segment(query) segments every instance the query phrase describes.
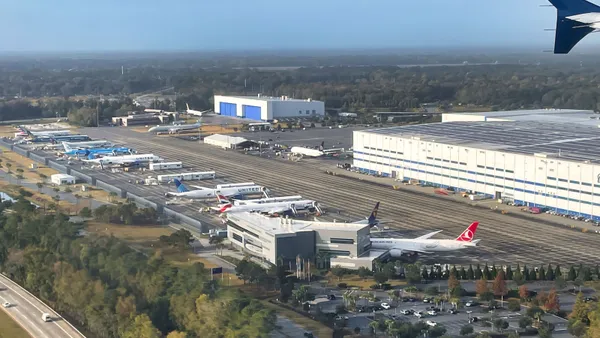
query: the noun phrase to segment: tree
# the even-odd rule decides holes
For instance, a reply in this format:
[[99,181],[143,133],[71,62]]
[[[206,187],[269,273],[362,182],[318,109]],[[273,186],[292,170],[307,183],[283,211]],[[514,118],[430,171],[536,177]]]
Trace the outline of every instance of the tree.
[[353,331],[355,335],[359,335],[361,331],[361,328],[357,326],[358,327],[355,327]]
[[38,193],[40,193],[43,186],[43,184],[39,182],[38,183],[37,181],[36,186],[38,190]]
[[577,321],[581,322],[585,324],[589,324],[588,314],[591,310],[589,304],[585,302],[583,293],[579,292],[577,295],[571,312],[568,316],[569,321],[577,322]]
[[388,281],[388,276],[385,272],[379,271],[381,272],[375,272],[373,276],[376,283],[381,286],[384,283]]
[[527,280],[532,281],[536,281],[537,279],[537,274],[535,270],[536,269],[531,269],[529,273],[529,276]]
[[512,280],[518,285],[520,286],[524,284],[525,282],[525,277],[522,272],[521,272],[517,270],[513,274]]
[[561,273],[560,265],[557,265],[554,271],[554,275],[556,279],[557,277],[562,276],[562,271]]
[[551,264],[548,264],[548,266],[546,272],[546,280],[552,281],[555,280],[554,269],[553,269]]
[[421,276],[419,272],[419,268],[417,265],[413,264],[407,264],[409,265],[405,265],[405,276],[407,281],[412,284],[421,282]]
[[506,284],[505,275],[503,270],[500,270],[493,282],[492,289],[495,296],[502,297],[502,298],[507,294],[508,290]]
[[365,267],[360,267],[358,270],[358,274],[361,279],[363,279],[363,280],[372,275],[372,271]]
[[460,335],[465,336],[472,334],[474,331],[474,330],[473,326],[469,325],[465,325],[460,328]]
[[580,338],[585,336],[588,328],[586,324],[580,321],[569,320],[567,329],[569,333],[576,337]]
[[467,279],[470,280],[474,280],[475,278],[475,273],[471,264],[470,264],[468,269],[467,272]]
[[477,280],[481,279],[483,274],[481,268],[479,264],[477,264],[475,269],[474,272],[474,279],[478,279]]
[[520,336],[518,332],[514,331],[515,332],[509,332],[507,336],[507,338],[520,338]]
[[147,314],[140,314],[134,318],[133,322],[127,330],[122,337],[125,338],[161,338],[161,333],[153,325],[150,319]]
[[112,191],[109,193],[109,197],[108,201],[112,203],[114,200],[118,195],[116,192]]
[[448,279],[448,291],[449,289],[450,293],[454,293],[454,290],[458,288],[459,289],[461,288],[461,284],[454,274],[450,274],[449,278]]
[[509,322],[501,318],[498,318],[494,320],[494,327],[497,331],[502,332],[509,327]]
[[517,299],[510,299],[508,302],[508,310],[514,312],[519,312],[521,309],[521,305],[519,300]]
[[533,307],[528,308],[526,312],[526,314],[528,317],[536,319],[538,322],[539,323],[544,313],[544,312],[540,307],[536,306],[531,306]]
[[458,278],[461,280],[467,280],[468,278],[467,272],[464,268],[464,266],[463,265],[460,269]]
[[549,293],[545,303],[544,302],[544,307],[546,311],[553,313],[557,313],[560,309],[560,306],[559,297],[555,289],[552,289]]
[[337,277],[338,281],[341,281],[341,279],[346,273],[346,269],[345,269],[338,265],[331,268],[331,271],[333,275]]
[[573,281],[577,278],[577,274],[575,270],[574,266],[571,266],[568,273],[567,278],[568,281]]
[[510,266],[507,266],[506,271],[505,278],[508,280],[513,280],[513,272]]
[[544,326],[538,328],[538,337],[541,338],[550,338],[552,337],[552,333],[550,329],[548,327]]
[[169,333],[166,338],[187,338],[187,334],[185,332],[173,331]]
[[425,266],[423,266],[421,276],[423,280],[428,280],[430,279],[430,275]]
[[527,328],[529,326],[533,324],[532,318],[524,316],[521,316],[519,320],[519,327],[523,329]]
[[540,281],[546,280],[546,275],[545,270],[543,266],[540,266],[540,267],[538,271],[538,280],[542,280]]
[[563,277],[561,276],[559,276],[555,278],[554,281],[556,289],[560,290],[564,289],[567,285],[567,283]]
[[481,295],[489,291],[487,284],[487,280],[486,280],[482,278],[477,281],[475,286],[477,295]]
[[84,217],[82,218],[87,218],[92,217],[92,210],[87,207],[83,207],[79,212],[79,216]]

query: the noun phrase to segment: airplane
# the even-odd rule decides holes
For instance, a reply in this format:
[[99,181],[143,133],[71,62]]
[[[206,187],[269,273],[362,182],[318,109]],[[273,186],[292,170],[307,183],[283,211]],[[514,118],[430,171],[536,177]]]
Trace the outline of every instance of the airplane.
[[293,154],[297,154],[302,155],[308,157],[316,157],[329,156],[339,154],[345,150],[342,148],[338,148],[324,149],[324,140],[317,149],[310,148],[304,147],[298,147],[296,146],[291,148],[290,151]]
[[77,150],[88,149],[105,147],[109,147],[112,146],[112,143],[108,141],[102,140],[104,141],[72,142],[62,142],[62,146],[66,152],[68,147],[72,149],[79,149]]
[[444,252],[460,250],[476,246],[480,240],[473,240],[479,223],[475,221],[454,240],[429,239],[442,231],[435,231],[419,237],[411,239],[389,238],[371,238],[372,249],[379,249],[388,250],[391,257],[398,258],[405,254],[414,254],[425,253]]
[[600,7],[594,4],[584,0],[548,0],[557,10],[557,18],[555,39],[554,54],[567,54],[586,36],[591,33],[600,31]]
[[140,163],[155,162],[163,161],[163,159],[153,154],[134,154],[136,155],[113,156],[105,156],[105,157],[83,160],[84,162],[101,164],[99,165],[103,166],[108,164],[131,165],[135,165]]
[[265,213],[271,215],[282,214],[291,211],[295,216],[298,210],[313,209],[320,213],[320,208],[318,202],[310,200],[300,200],[298,201],[288,201],[258,204],[238,205],[234,205],[230,203],[223,205],[219,208],[219,213],[225,213],[232,212],[230,213],[241,212],[252,212]]
[[29,141],[35,143],[54,143],[66,141],[72,141],[70,142],[79,141],[88,141],[92,139],[86,135],[59,135],[57,136],[51,135],[47,136],[32,136]]
[[63,136],[70,135],[70,130],[58,130],[36,131],[31,131],[20,125],[17,129],[20,131],[19,135],[22,136],[32,135],[33,136]]
[[149,132],[169,132],[169,134],[177,133],[181,131],[188,130],[192,130],[201,127],[201,122],[196,122],[198,123],[190,124],[181,124],[167,125],[151,127],[148,131]]
[[[356,224],[362,224],[369,225],[370,228],[378,228],[379,225],[384,223],[377,219],[378,210],[381,202],[377,202],[371,213],[369,217],[362,220],[351,222],[349,223]],[[317,222],[321,222],[315,217],[314,220]]]
[[67,145],[65,145],[65,151],[62,153],[69,156],[86,156],[90,159],[94,159],[96,155],[104,155],[108,154],[109,155],[130,154],[134,153],[133,149],[123,147],[109,148],[104,148],[82,149],[74,149]]
[[177,188],[177,192],[169,192],[165,193],[165,197],[181,197],[191,199],[205,199],[214,198],[220,195],[227,197],[241,198],[246,195],[258,194],[262,194],[268,198],[268,190],[264,187],[256,185],[250,186],[238,186],[219,189],[220,188],[214,189],[197,186],[190,186],[197,190],[190,190],[177,179],[173,179],[174,182]]
[[302,196],[298,195],[299,196],[288,196],[254,199],[241,200],[233,199],[229,199],[224,196],[220,195],[216,197],[220,203],[233,203],[234,206],[242,205],[257,204],[284,202],[297,201],[302,200]]
[[190,109],[188,104],[186,102],[186,113],[190,115],[199,116],[201,117],[202,116],[205,114],[207,114],[212,111],[210,109],[205,111],[199,111]]

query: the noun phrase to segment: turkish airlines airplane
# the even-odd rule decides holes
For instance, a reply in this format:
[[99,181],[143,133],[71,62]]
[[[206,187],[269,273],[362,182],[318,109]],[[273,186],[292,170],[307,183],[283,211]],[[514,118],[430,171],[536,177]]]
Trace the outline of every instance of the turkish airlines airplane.
[[442,231],[437,231],[412,239],[386,238],[371,238],[372,249],[381,249],[388,250],[391,257],[398,258],[404,254],[444,252],[460,250],[476,246],[479,241],[473,239],[479,224],[478,222],[474,222],[454,240],[449,240],[429,239],[434,235]]
[[177,179],[173,179],[177,188],[177,192],[169,192],[165,193],[165,197],[181,197],[191,199],[207,199],[214,198],[220,195],[227,197],[241,197],[245,195],[263,194],[268,197],[268,189],[262,186],[257,185],[247,186],[248,185],[241,186],[237,186],[219,189],[220,188],[214,189],[197,186],[190,186],[197,190],[190,190]]
[[233,212],[250,212],[265,213],[270,215],[281,214],[291,211],[295,216],[298,210],[314,209],[321,213],[318,202],[310,200],[300,200],[298,201],[289,201],[269,203],[259,204],[235,205],[228,203],[222,206],[219,210],[220,213]]

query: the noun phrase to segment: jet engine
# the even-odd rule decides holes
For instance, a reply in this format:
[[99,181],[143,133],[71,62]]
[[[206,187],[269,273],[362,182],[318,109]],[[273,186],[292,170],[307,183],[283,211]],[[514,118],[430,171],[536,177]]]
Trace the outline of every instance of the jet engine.
[[401,257],[403,252],[402,251],[401,249],[390,249],[389,252],[390,256],[394,258],[399,258]]

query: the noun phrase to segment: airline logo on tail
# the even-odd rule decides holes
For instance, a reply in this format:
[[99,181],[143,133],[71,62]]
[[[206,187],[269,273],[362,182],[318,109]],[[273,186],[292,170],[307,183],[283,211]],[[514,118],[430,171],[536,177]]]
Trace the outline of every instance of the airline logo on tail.
[[221,203],[226,203],[230,204],[230,200],[226,197],[220,194],[218,194],[217,197],[218,202]]
[[189,191],[178,179],[174,179],[174,182],[177,188],[177,191],[181,193]]
[[467,242],[472,242],[478,227],[479,223],[480,222],[473,222],[461,235],[456,238],[456,241]]
[[368,219],[368,224],[372,227],[377,225],[378,224],[377,215],[380,202],[377,202],[373,210]]
[[220,213],[222,213],[231,208],[232,206],[232,204],[230,203],[225,204],[223,207],[222,206],[219,210]]

